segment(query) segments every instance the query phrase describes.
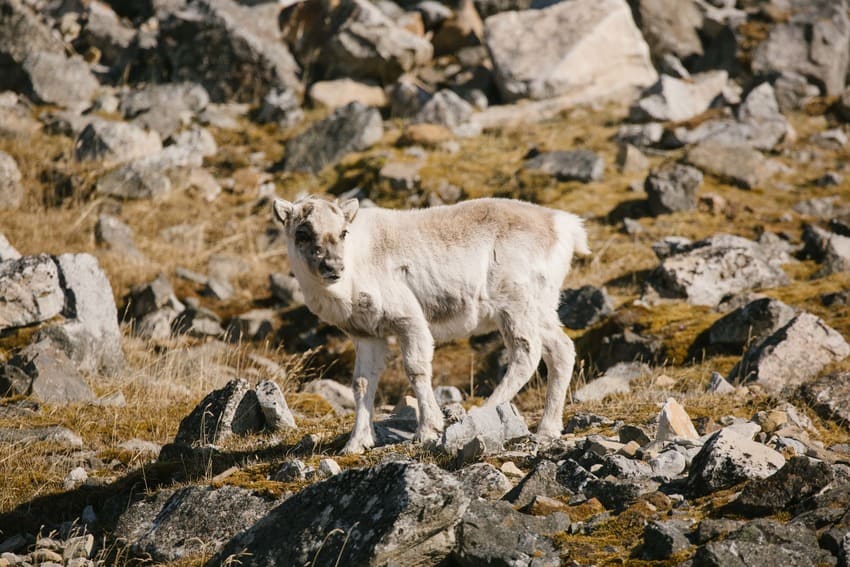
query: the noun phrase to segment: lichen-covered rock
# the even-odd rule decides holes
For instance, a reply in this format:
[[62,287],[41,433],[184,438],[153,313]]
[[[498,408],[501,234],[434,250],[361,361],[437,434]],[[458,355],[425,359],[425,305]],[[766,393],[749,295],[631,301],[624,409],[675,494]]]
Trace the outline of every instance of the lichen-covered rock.
[[810,496],[818,492],[832,482],[834,475],[832,468],[825,462],[813,460],[804,456],[797,456],[791,458],[780,470],[767,478],[751,480],[744,487],[740,495],[731,505],[736,512],[749,516],[758,516],[774,514],[803,501]]
[[781,301],[770,298],[761,298],[749,302],[744,306],[730,312],[712,324],[707,331],[696,340],[693,350],[703,350],[711,354],[737,354],[750,345],[762,340],[784,326],[796,315],[797,311]]
[[605,164],[604,159],[595,152],[588,150],[571,150],[542,153],[527,160],[524,165],[524,169],[550,175],[560,181],[575,181],[588,182],[601,180],[604,174]]
[[24,189],[21,183],[22,177],[16,161],[13,157],[4,152],[0,151],[0,210],[5,209],[14,209],[18,208],[23,200],[24,194]]
[[233,434],[237,435],[260,431],[264,424],[264,418],[255,393],[244,379],[235,379],[227,383],[224,388],[210,392],[181,422],[174,443],[190,445],[204,445],[215,444]]
[[255,496],[250,490],[231,486],[216,488],[197,486],[189,486],[184,488],[163,490],[152,496],[132,504],[119,518],[114,535],[118,540],[128,546],[131,554],[135,556],[144,556],[156,562],[170,562],[204,553],[209,554],[216,552],[221,546],[241,530],[247,529],[267,513],[274,503]]
[[445,561],[456,545],[454,529],[469,505],[469,498],[461,489],[461,484],[450,474],[433,465],[414,463],[391,462],[369,468],[349,470],[306,488],[271,511],[252,527],[233,538],[207,565],[220,565],[228,557],[238,555],[243,567],[304,564],[375,565],[437,565]]
[[7,364],[0,369],[0,395],[30,395],[40,401],[53,404],[64,404],[94,401],[95,397],[90,387],[85,382],[75,366],[62,350],[58,349],[48,340],[41,340],[25,347],[11,357]]
[[645,180],[644,187],[648,197],[647,201],[650,212],[655,215],[696,209],[697,203],[697,191],[703,180],[703,175],[698,169],[685,165],[674,163],[669,163],[650,173]]
[[115,165],[136,159],[152,155],[163,149],[159,136],[154,132],[146,131],[130,123],[98,119],[92,122],[84,128],[78,137],[75,144],[75,158],[80,161],[97,161],[107,165]]
[[185,122],[205,109],[210,99],[209,95],[202,85],[190,83],[168,83],[170,84],[149,85],[142,89],[130,91],[121,98],[120,109],[125,118],[132,121],[137,126],[157,132],[162,139],[166,139],[180,129]]
[[571,329],[583,329],[595,323],[613,311],[613,306],[605,288],[597,288],[593,286],[587,285],[577,289],[569,289],[561,291],[558,310],[559,318],[562,324]]
[[462,485],[462,491],[472,499],[481,498],[488,500],[495,500],[504,496],[512,487],[511,481],[499,470],[489,463],[476,463],[456,471],[455,475]]
[[63,53],[41,52],[36,52],[29,55],[24,61],[22,67],[27,76],[29,84],[28,92],[38,101],[44,104],[53,104],[77,110],[82,110],[88,107],[99,86],[98,81],[91,72],[87,63],[81,57],[73,57],[67,58]]
[[269,380],[265,380],[256,385],[256,394],[258,403],[265,420],[265,424],[267,428],[274,431],[287,429],[296,427],[296,423],[293,415],[279,386],[274,382]]
[[0,263],[0,330],[24,326],[48,320],[60,314],[64,306],[65,296],[60,281],[56,263],[47,255],[22,257],[16,260]]
[[688,482],[689,487],[696,495],[704,495],[720,489],[728,488],[748,479],[767,478],[785,465],[785,459],[780,453],[759,443],[752,441],[729,429],[721,429],[709,438],[692,462]]
[[512,404],[507,403],[492,407],[474,407],[460,421],[447,426],[438,445],[448,453],[454,455],[462,451],[466,445],[476,440],[483,441],[485,453],[498,450],[508,441],[528,436],[530,434],[523,418]]
[[541,495],[550,497],[567,496],[572,493],[557,480],[558,467],[553,461],[544,460],[539,463],[509,492],[502,499],[511,503],[517,508],[522,508],[529,504],[536,496]]

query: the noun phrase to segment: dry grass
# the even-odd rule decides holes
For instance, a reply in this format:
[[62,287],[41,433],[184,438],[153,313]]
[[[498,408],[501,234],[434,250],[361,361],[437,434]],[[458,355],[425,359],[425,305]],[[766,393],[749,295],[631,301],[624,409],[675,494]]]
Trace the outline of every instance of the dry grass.
[[[436,150],[427,155],[420,173],[423,191],[431,191],[445,181],[459,186],[467,197],[495,195],[521,197],[578,213],[585,217],[595,255],[577,264],[566,285],[606,285],[621,315],[663,340],[669,359],[627,395],[615,395],[602,402],[568,405],[567,412],[589,411],[631,423],[648,423],[668,395],[682,400],[692,417],[750,416],[777,403],[762,395],[720,397],[703,394],[712,371],[728,372],[737,357],[718,357],[686,363],[689,344],[720,315],[678,302],[647,309],[631,306],[641,292],[644,275],[658,263],[649,245],[668,234],[699,239],[721,231],[752,237],[771,230],[798,240],[802,221],[790,206],[803,199],[834,195],[850,203],[850,184],[824,189],[811,182],[847,160],[849,151],[822,151],[812,163],[795,163],[792,152],[772,157],[792,169],[757,190],[744,191],[707,177],[700,194],[717,194],[729,203],[725,211],[713,213],[704,210],[638,219],[645,231],[636,236],[626,235],[609,215],[620,203],[645,198],[629,187],[644,176],[618,173],[613,165],[616,149],[612,139],[624,111],[608,108],[580,109],[534,127],[499,131],[460,141],[458,153]],[[182,297],[192,296],[225,317],[267,303],[269,273],[289,270],[281,244],[266,248],[260,242],[271,220],[267,206],[258,205],[256,187],[260,171],[282,158],[284,141],[293,134],[246,123],[237,131],[214,131],[221,150],[207,165],[219,179],[233,178],[233,187],[210,204],[183,190],[157,201],[117,202],[91,195],[97,172],[72,160],[73,141],[41,133],[26,141],[0,140],[0,149],[18,158],[28,193],[21,211],[0,211],[1,232],[24,254],[79,252],[94,253],[107,273],[119,303],[132,285],[166,273]],[[127,400],[122,408],[95,406],[42,407],[37,414],[0,418],[0,427],[23,428],[63,424],[82,436],[85,450],[69,449],[46,442],[26,445],[0,444],[0,518],[14,519],[50,495],[62,496],[62,480],[72,467],[98,459],[107,465],[94,474],[104,483],[139,482],[143,488],[171,482],[179,476],[117,446],[132,437],[164,445],[172,439],[180,421],[209,390],[238,374],[256,380],[268,377],[248,363],[248,353],[262,354],[289,368],[289,378],[281,384],[299,417],[300,431],[280,436],[261,435],[226,441],[223,451],[264,455],[215,483],[236,484],[273,497],[300,489],[304,483],[286,484],[267,480],[301,435],[318,434],[323,441],[317,453],[303,457],[312,466],[351,425],[351,417],[337,417],[326,402],[315,396],[295,393],[301,382],[323,376],[345,378],[351,366],[351,351],[345,340],[335,339],[311,361],[268,344],[230,346],[199,351],[197,341],[184,339],[155,344],[126,335],[127,372],[111,377],[88,377],[98,395],[121,391]],[[391,130],[377,147],[313,176],[275,172],[268,177],[280,195],[293,199],[299,192],[340,191],[359,185],[384,205],[407,206],[407,195],[393,195],[377,180],[380,166],[390,160],[411,160],[395,143],[399,132]],[[820,294],[850,288],[850,274],[816,277],[817,266],[805,262],[785,267],[792,284],[765,293],[818,315],[846,336],[850,336],[850,307],[822,307]],[[600,152],[608,165],[604,181],[589,184],[565,183],[521,172],[522,157],[533,147],[543,150],[586,148]],[[559,540],[570,557],[599,564],[633,562],[623,536],[636,536],[650,510],[646,507],[617,515],[593,537],[565,536]],[[439,348],[435,360],[435,383],[455,384],[469,394],[480,395],[493,385],[490,362],[494,347],[479,348],[462,341]],[[197,285],[175,279],[178,266],[206,273],[209,260],[219,253],[239,256],[248,268],[235,279],[236,296],[224,302],[202,297]],[[144,260],[134,260],[97,247],[93,235],[99,213],[114,213],[131,226]],[[378,404],[393,404],[410,392],[396,353],[382,383]],[[536,376],[517,400],[522,410],[533,421],[541,409],[545,383]],[[810,134],[826,127],[824,116],[794,115],[792,120],[800,141],[787,146],[796,150]],[[819,419],[806,408],[825,443],[847,441],[847,430]],[[181,225],[192,226],[195,238],[169,243],[161,237],[162,230]],[[381,451],[364,456],[337,458],[344,469],[379,462]],[[0,337],[0,360],[28,338],[25,334]],[[449,465],[413,446],[397,449],[413,457]],[[675,385],[659,389],[656,379],[665,373]],[[193,482],[211,482],[213,470]],[[201,558],[173,564],[197,565]],[[664,158],[649,156],[653,167]],[[586,332],[569,332],[578,341]]]

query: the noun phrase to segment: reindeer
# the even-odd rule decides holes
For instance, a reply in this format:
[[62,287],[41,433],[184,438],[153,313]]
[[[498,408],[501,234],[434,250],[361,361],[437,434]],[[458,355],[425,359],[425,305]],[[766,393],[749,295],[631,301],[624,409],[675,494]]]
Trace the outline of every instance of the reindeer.
[[415,439],[422,442],[435,442],[444,428],[443,416],[432,391],[432,361],[435,343],[499,330],[510,358],[506,374],[484,405],[493,406],[512,400],[535,371],[542,356],[547,368],[548,382],[544,411],[536,433],[553,438],[561,435],[564,404],[575,361],[575,345],[562,331],[557,312],[560,288],[570,268],[573,254],[590,255],[582,219],[572,214],[510,199],[476,199],[453,205],[406,211],[359,207],[357,199],[333,202],[310,196],[296,202],[275,199],[273,211],[285,228],[292,271],[300,284],[308,307],[320,318],[346,332],[354,342],[356,357],[353,380],[355,425],[343,452],[360,453],[374,446],[373,412],[376,389],[388,355],[387,337],[396,336],[406,373],[418,402],[419,421]]

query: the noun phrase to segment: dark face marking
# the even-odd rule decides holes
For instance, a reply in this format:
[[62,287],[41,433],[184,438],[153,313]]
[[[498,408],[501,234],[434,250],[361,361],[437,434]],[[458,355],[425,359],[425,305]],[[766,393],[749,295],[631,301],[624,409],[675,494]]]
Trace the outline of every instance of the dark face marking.
[[334,203],[318,200],[310,200],[296,209],[289,233],[300,255],[304,260],[313,274],[328,284],[338,281],[343,273],[344,241],[348,231],[348,223],[342,210]]

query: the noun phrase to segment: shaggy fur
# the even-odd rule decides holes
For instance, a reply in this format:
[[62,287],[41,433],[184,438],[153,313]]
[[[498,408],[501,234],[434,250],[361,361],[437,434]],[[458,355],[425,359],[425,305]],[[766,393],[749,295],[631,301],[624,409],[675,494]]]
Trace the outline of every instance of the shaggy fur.
[[581,220],[572,214],[514,200],[482,199],[421,210],[397,211],[377,208],[359,209],[355,199],[340,204],[310,197],[294,203],[276,199],[273,211],[286,228],[290,263],[303,291],[307,306],[322,319],[345,330],[355,342],[356,356],[353,384],[356,405],[354,430],[344,450],[353,454],[374,446],[373,405],[378,379],[387,359],[387,336],[397,336],[406,372],[420,406],[417,440],[434,441],[443,429],[443,416],[432,391],[431,366],[435,343],[499,329],[510,357],[507,373],[485,404],[494,405],[510,401],[530,378],[542,357],[548,368],[548,385],[545,406],[538,433],[547,436],[560,436],[565,398],[574,366],[574,343],[563,333],[556,313],[560,289],[574,254],[590,254]]

